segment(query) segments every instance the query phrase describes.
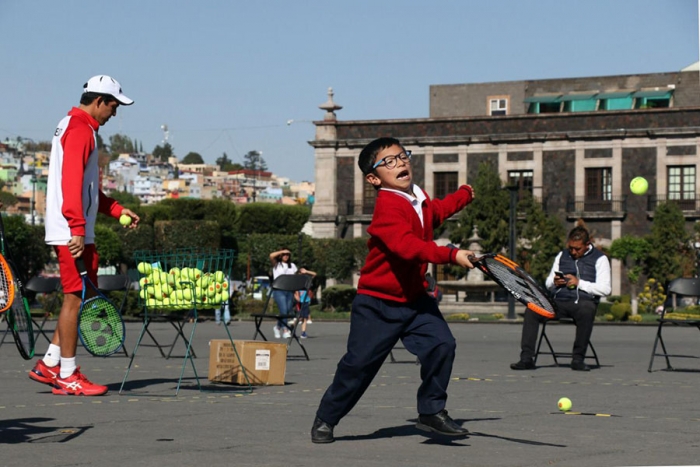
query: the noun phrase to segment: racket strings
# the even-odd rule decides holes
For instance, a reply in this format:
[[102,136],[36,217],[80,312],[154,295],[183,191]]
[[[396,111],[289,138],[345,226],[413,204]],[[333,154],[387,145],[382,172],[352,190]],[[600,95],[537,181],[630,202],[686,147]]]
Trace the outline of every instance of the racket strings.
[[[31,323],[31,319],[27,303],[20,293],[15,293],[11,306],[9,311],[13,336],[23,358],[28,359],[33,357],[35,344],[34,339],[34,331]],[[15,283],[15,290],[19,292],[19,288]]]
[[3,259],[0,269],[0,310],[4,311],[10,307],[14,301],[14,296],[15,286],[11,272],[8,266]]
[[547,296],[541,292],[538,286],[522,276],[518,275],[518,271],[510,268],[494,258],[484,258],[483,261],[491,274],[507,288],[513,293],[520,296],[546,310],[554,314],[555,310]]
[[124,340],[124,329],[122,320],[115,306],[109,301],[101,297],[94,297],[84,302],[79,323],[81,340],[91,353],[102,355],[108,355],[117,351],[121,348]]

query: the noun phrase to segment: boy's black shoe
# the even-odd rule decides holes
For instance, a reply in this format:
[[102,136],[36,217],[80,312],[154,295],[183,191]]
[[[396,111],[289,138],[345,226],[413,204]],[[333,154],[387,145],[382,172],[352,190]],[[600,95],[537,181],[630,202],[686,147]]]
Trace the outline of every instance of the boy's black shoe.
[[311,439],[313,443],[321,444],[330,443],[335,441],[333,433],[333,426],[316,417],[313,424],[311,432]]
[[571,369],[575,371],[590,371],[590,367],[582,361],[572,361],[571,364]]
[[520,362],[514,363],[510,365],[510,368],[514,370],[532,370],[536,369],[536,367],[535,363],[531,360],[527,361],[523,361],[521,360]]
[[448,414],[446,410],[443,410],[433,415],[419,415],[419,420],[416,426],[420,430],[432,432],[447,436],[459,437],[468,435],[468,430],[457,424]]

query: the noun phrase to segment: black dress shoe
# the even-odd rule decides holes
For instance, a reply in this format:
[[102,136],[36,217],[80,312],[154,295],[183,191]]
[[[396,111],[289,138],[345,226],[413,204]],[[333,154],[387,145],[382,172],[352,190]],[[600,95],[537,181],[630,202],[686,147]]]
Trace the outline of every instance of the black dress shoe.
[[466,436],[469,434],[468,430],[457,424],[448,414],[446,410],[443,410],[433,415],[419,415],[419,420],[416,426],[420,430],[437,433],[442,435],[455,437]]
[[334,442],[335,440],[333,433],[333,426],[316,417],[313,424],[311,432],[311,439],[313,443],[321,444],[330,443]]
[[536,366],[534,362],[530,360],[528,361],[523,361],[521,360],[520,362],[514,363],[510,365],[510,368],[514,370],[532,370],[536,369]]
[[575,371],[590,371],[590,367],[582,361],[572,361],[571,364],[571,369]]

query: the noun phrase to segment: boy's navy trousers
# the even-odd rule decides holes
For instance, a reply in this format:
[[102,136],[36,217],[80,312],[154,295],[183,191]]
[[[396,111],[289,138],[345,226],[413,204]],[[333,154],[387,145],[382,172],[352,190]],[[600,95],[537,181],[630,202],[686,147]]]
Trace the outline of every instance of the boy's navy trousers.
[[355,405],[369,386],[395,344],[401,339],[406,350],[417,356],[421,366],[420,374],[422,381],[417,394],[417,408],[420,415],[432,415],[444,409],[447,397],[446,391],[450,380],[456,347],[456,342],[434,299],[427,295],[413,303],[402,303],[385,300],[359,293],[353,301],[350,331],[347,344],[347,351],[339,363],[332,383],[323,396],[317,414],[318,418],[334,427]]

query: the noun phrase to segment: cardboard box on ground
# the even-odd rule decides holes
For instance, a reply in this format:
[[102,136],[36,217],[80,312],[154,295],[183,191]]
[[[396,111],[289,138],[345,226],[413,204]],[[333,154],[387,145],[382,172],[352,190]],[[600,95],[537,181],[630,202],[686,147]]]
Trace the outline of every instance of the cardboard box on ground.
[[[251,385],[284,385],[285,379],[287,352],[286,344],[246,340],[234,340],[235,346]],[[247,385],[246,379],[229,339],[215,339],[210,341],[210,353],[208,379],[213,382],[232,383],[242,385]]]

